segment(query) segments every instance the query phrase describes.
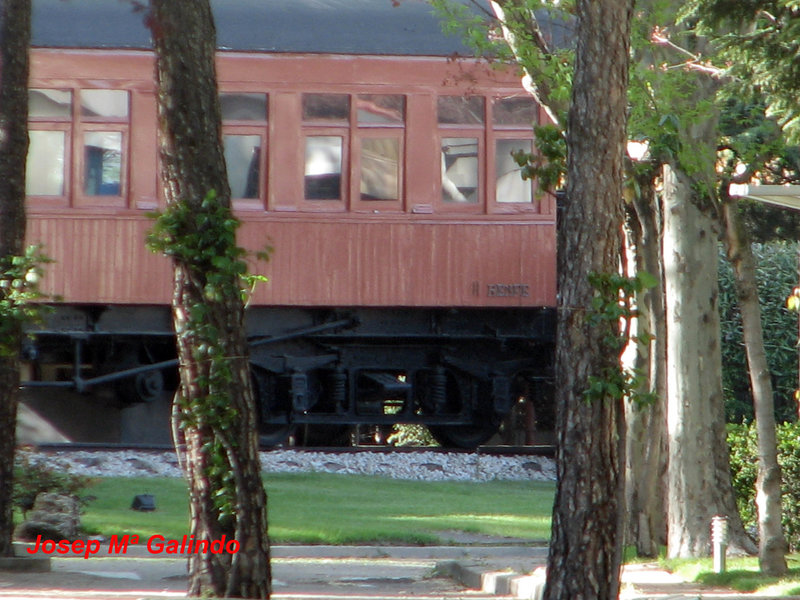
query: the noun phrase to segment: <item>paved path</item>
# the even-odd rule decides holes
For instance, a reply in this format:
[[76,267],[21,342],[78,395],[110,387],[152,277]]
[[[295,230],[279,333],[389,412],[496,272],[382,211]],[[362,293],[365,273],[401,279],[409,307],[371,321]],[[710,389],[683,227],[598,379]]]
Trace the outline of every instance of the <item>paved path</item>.
[[[529,573],[546,562],[546,547],[513,546],[370,547],[278,546],[273,548],[273,567],[274,599],[279,600],[369,600],[392,599],[439,600],[464,599],[477,600],[530,597],[530,588],[523,588],[514,595],[485,574],[501,572]],[[187,583],[185,558],[152,557],[142,546],[134,546],[123,556],[96,555],[88,559],[58,557],[51,560],[52,571],[45,573],[32,573],[0,571],[0,600],[43,600],[50,597],[58,600],[165,599],[184,598]],[[673,600],[745,599],[756,600],[755,596],[686,583],[652,565],[637,565],[624,570],[622,600],[666,599]],[[449,570],[457,565],[458,576]]]

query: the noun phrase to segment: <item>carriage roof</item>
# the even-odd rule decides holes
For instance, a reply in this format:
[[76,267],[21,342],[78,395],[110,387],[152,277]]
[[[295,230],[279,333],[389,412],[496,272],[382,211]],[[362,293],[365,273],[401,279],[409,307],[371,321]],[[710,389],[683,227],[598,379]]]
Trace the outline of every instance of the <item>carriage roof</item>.
[[[217,30],[218,45],[221,50],[256,52],[357,54],[370,55],[445,56],[456,54],[469,55],[470,51],[463,45],[458,35],[443,35],[440,22],[430,5],[423,0],[266,0],[212,0]],[[134,0],[33,0],[32,46],[54,48],[146,49],[151,47],[149,32],[144,23],[146,1]]]

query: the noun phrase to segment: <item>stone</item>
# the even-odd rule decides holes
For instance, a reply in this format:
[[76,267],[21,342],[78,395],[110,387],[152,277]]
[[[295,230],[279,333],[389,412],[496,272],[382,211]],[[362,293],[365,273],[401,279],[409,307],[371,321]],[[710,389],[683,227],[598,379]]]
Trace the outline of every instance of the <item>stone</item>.
[[63,539],[72,540],[79,538],[80,516],[80,505],[78,500],[72,496],[53,493],[42,493],[37,496],[32,510],[25,521],[16,528],[15,535],[18,539],[32,541],[40,536],[44,539],[59,541]]
[[432,472],[444,472],[444,468],[441,464],[426,462],[419,465],[420,467]]
[[132,457],[127,459],[127,461],[133,468],[147,472],[153,474],[157,472],[150,463],[136,457]]

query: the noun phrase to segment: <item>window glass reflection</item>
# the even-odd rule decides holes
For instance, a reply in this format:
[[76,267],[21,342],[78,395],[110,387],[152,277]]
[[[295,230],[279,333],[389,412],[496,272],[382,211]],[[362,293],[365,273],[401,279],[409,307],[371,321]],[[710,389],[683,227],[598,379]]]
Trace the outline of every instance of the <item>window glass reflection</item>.
[[483,124],[485,120],[484,115],[484,98],[475,96],[470,97],[454,96],[439,96],[437,102],[438,120],[439,124],[447,124],[468,125]]
[[267,120],[267,102],[265,94],[253,93],[222,93],[220,97],[222,116],[223,120],[252,121],[258,121],[262,122]]
[[29,118],[71,119],[72,113],[72,100],[70,91],[60,90],[38,89],[30,89],[28,97],[29,99]]
[[335,136],[308,136],[305,142],[305,164],[304,177],[305,199],[341,199],[342,151],[343,146],[341,137]]
[[405,107],[405,97],[402,95],[390,95],[362,94],[357,97],[357,107],[358,121],[359,125],[379,124],[384,125],[402,125],[404,121]]
[[360,191],[362,200],[397,200],[399,196],[399,164],[400,144],[398,138],[366,138],[361,140],[361,160]]
[[442,138],[441,170],[442,184],[442,198],[445,202],[478,203],[479,164],[478,159],[478,138]]
[[345,124],[349,123],[350,115],[350,100],[348,95],[344,94],[309,94],[307,93],[302,95],[302,100],[303,120],[305,121],[334,123]]
[[532,203],[532,186],[530,180],[522,180],[521,169],[512,156],[512,152],[523,151],[530,154],[532,150],[532,144],[530,140],[518,140],[502,139],[496,141],[495,163],[496,171],[496,201],[502,203]]
[[498,99],[493,103],[493,119],[495,125],[511,125],[531,127],[537,122],[538,112],[538,106],[532,97],[528,96],[517,97]]
[[26,180],[26,194],[33,196],[60,196],[64,194],[65,133],[61,131],[45,131],[31,130],[29,134],[29,146],[27,159]]
[[257,135],[224,135],[224,151],[232,197],[250,199],[259,197],[259,185],[261,146],[261,137]]
[[89,118],[127,118],[129,109],[128,96],[128,92],[121,90],[93,89],[91,90],[81,90],[80,94],[81,112],[81,116]]
[[120,196],[121,184],[122,132],[87,132],[84,137],[85,154],[84,159],[84,194],[92,196]]

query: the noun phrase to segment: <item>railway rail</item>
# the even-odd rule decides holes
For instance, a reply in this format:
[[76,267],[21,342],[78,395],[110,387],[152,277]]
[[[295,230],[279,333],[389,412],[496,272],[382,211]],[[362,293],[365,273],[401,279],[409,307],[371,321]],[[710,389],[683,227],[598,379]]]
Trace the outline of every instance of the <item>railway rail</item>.
[[[360,445],[345,447],[282,447],[262,448],[261,452],[279,451],[283,452],[287,451],[299,453],[317,453],[335,455],[359,454],[368,452],[375,453],[395,453],[410,454],[422,452],[456,454],[469,454],[495,456],[536,456],[553,457],[555,453],[555,446],[551,445],[519,446],[482,446],[475,449],[449,448],[438,446],[401,446],[379,445]],[[124,451],[151,452],[172,451],[173,447],[169,445],[153,444],[123,444],[83,443],[72,442],[68,443],[46,443],[36,444],[31,447],[39,451],[51,451],[68,452],[72,451],[93,452],[120,452]]]

